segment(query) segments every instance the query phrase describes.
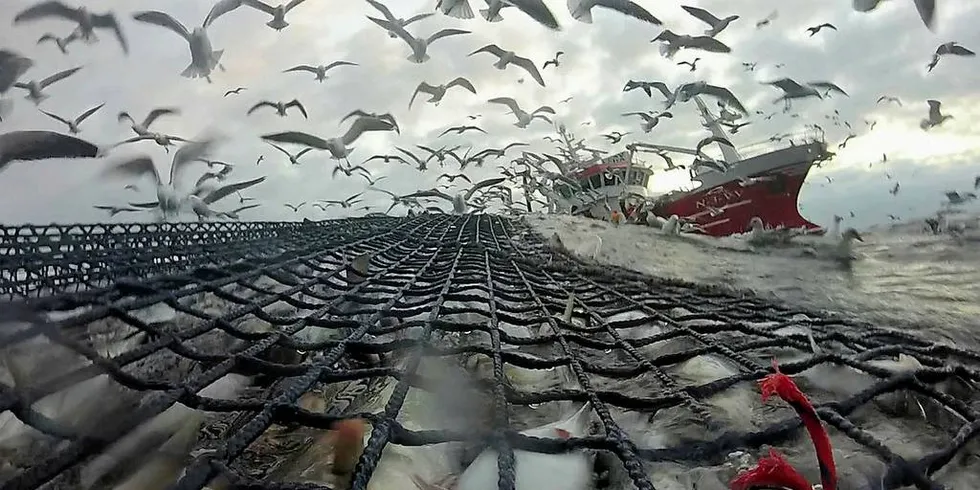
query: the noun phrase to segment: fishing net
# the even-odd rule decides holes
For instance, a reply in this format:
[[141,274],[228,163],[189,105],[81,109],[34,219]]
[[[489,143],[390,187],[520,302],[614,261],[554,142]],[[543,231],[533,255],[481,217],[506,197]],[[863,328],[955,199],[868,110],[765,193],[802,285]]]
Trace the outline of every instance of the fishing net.
[[[785,306],[754,296],[654,277],[577,259],[558,241],[537,235],[523,221],[485,215],[422,215],[405,219],[384,217],[289,223],[211,223],[4,227],[0,240],[0,293],[9,300],[1,312],[0,349],[7,351],[7,372],[16,371],[9,353],[41,338],[82,360],[47,375],[0,378],[0,415],[11,415],[34,430],[30,445],[0,455],[0,488],[78,488],[79,482],[110,481],[113,475],[80,469],[143,423],[178,405],[208,414],[193,450],[181,461],[174,488],[199,489],[220,478],[231,488],[328,488],[276,479],[263,463],[286,447],[268,448],[270,431],[327,430],[340,420],[356,416],[370,422],[371,435],[346,485],[365,489],[388,446],[419,447],[461,440],[493,445],[499,454],[499,489],[515,488],[514,449],[553,453],[582,448],[605,456],[636,489],[656,489],[657,467],[718,467],[739,452],[759,453],[765,445],[781,448],[802,437],[801,421],[788,410],[774,408],[744,425],[731,424],[714,400],[737,388],[758,394],[756,382],[772,371],[769,360],[777,353],[794,352],[779,365],[790,376],[827,364],[865,374],[871,381],[846,396],[813,395],[814,403],[836,444],[880,461],[880,488],[942,488],[933,480],[949,465],[962,463],[980,428],[973,387],[980,376],[978,352],[922,340],[908,333]],[[439,389],[422,367],[431,358],[471,359],[478,355],[488,360],[482,390],[489,415],[481,429],[414,429],[400,416],[414,391]],[[597,419],[591,436],[559,440],[531,438],[516,432],[514,419],[535,407],[562,402],[589,402]],[[35,402],[101,376],[129,403],[89,424],[45,413]],[[892,448],[865,414],[890,396],[889,407],[906,402],[942,428],[929,428],[929,450],[912,454]],[[623,423],[626,412],[641,414],[653,426],[666,414],[688,426],[708,427],[695,438],[688,432],[653,443]],[[515,373],[558,369],[565,369],[573,384],[528,391],[515,388]],[[381,378],[394,380],[377,410],[362,412],[364,391],[330,390],[336,384],[370,383]],[[231,372],[261,380],[244,392],[224,397],[200,392]],[[681,368],[701,359],[729,366],[713,379],[686,376]],[[901,355],[916,359],[916,369],[896,373],[874,361]],[[75,412],[110,410],[99,404]]]

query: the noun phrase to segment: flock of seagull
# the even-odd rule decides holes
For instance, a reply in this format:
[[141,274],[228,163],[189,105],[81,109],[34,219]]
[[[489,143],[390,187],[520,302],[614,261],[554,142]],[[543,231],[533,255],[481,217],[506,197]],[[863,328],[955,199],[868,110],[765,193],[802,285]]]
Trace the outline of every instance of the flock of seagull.
[[[353,144],[367,132],[401,132],[393,113],[375,114],[356,109],[340,121],[351,121],[346,132],[328,137],[293,130],[264,135],[262,139],[295,166],[313,152],[324,152],[336,162],[331,175],[365,179],[369,190],[385,194],[392,200],[385,213],[400,205],[414,211],[446,212],[431,200],[447,201],[455,213],[486,209],[493,203],[515,214],[537,203],[554,210],[554,184],[560,181],[586,193],[569,175],[569,162],[582,151],[595,157],[605,152],[585,144],[585,140],[561,141],[554,155],[523,150],[500,168],[501,176],[473,183],[465,170],[507,157],[512,150],[529,146],[529,142],[515,142],[500,148],[424,145],[409,149],[396,146],[390,154],[373,155],[356,166],[350,162]],[[191,140],[152,130],[158,118],[179,116],[180,108],[163,107],[152,110],[141,119],[123,111],[116,118],[130,126],[133,135],[122,142],[99,145],[78,137],[83,123],[99,114],[106,104],[97,104],[74,118],[40,108],[48,96],[45,90],[57,83],[67,83],[82,67],[68,69],[39,80],[24,80],[22,76],[35,65],[31,58],[0,48],[0,122],[13,101],[1,98],[12,89],[21,89],[41,113],[64,126],[68,134],[45,130],[13,131],[0,135],[0,171],[13,161],[106,157],[118,146],[151,141],[167,150],[179,144],[173,153],[168,175],[160,175],[153,158],[141,155],[111,164],[105,175],[129,180],[126,188],[139,192],[138,179],[149,178],[155,187],[155,199],[118,205],[96,205],[110,214],[153,211],[168,220],[190,210],[200,219],[238,219],[241,212],[261,205],[242,193],[267,180],[263,177],[226,184],[236,165],[211,158],[221,139],[213,133]],[[223,51],[213,49],[207,29],[218,20],[244,8],[263,12],[272,18],[265,25],[277,31],[288,30],[287,16],[302,15],[304,0],[271,6],[259,0],[218,0],[198,27],[189,28],[163,11],[143,11],[132,14],[132,21],[169,30],[187,41],[191,62],[180,75],[212,83],[215,70],[225,70],[221,62]],[[37,44],[53,43],[64,54],[74,42],[96,43],[103,31],[114,37],[124,55],[130,51],[123,21],[113,12],[99,13],[58,1],[43,1],[15,14],[14,29],[45,19],[63,20],[73,27],[66,35],[43,33]],[[662,110],[628,112],[623,116],[640,118],[639,131],[650,134],[662,119],[674,117],[669,110],[698,96],[714,98],[720,109],[719,121],[735,135],[751,113],[728,88],[697,81],[671,88],[662,81],[628,81],[623,91],[641,89],[650,97],[660,93],[664,98]],[[405,42],[408,62],[422,64],[430,61],[429,47],[440,39],[461,38],[471,31],[446,27],[426,36],[417,35],[416,23],[439,13],[463,21],[476,17],[468,0],[438,0],[435,10],[401,19],[378,0],[364,0],[374,10],[366,17],[390,38]],[[683,5],[684,10],[707,27],[702,35],[679,34],[665,28],[653,40],[667,59],[682,51],[729,53],[733,50],[717,37],[740,18],[737,14],[719,17],[701,8]],[[402,196],[380,188],[368,165],[378,162],[407,164],[422,172],[456,162],[459,172],[443,172],[436,180],[448,183]],[[542,72],[562,66],[563,50],[542,64],[491,43],[470,52],[469,56],[489,57],[496,69],[519,69],[539,85],[546,86]],[[478,12],[486,22],[504,22],[503,11],[516,10],[549,29],[561,29],[553,11],[541,0],[486,0],[487,8]],[[660,26],[663,22],[635,2],[626,0],[568,0],[568,11],[575,20],[590,24],[595,8],[611,9],[645,24]],[[769,83],[783,93],[775,100],[788,112],[793,101],[848,94],[830,81],[797,82],[785,77]],[[440,83],[419,82],[407,103],[410,109],[421,93],[429,97],[423,102],[434,105],[457,92],[478,93],[473,83],[462,76]],[[486,101],[509,111],[517,128],[526,128],[536,121],[554,123],[555,109],[547,105],[532,109],[509,97],[494,97]],[[257,101],[245,115],[269,109],[281,117],[310,116],[300,99]],[[297,65],[283,72],[312,74],[318,83],[359,63],[341,60],[324,65]],[[310,205],[323,210],[335,206],[346,210],[370,211],[373,207],[364,205],[364,191],[344,199],[320,200]],[[701,152],[711,143],[733,145],[724,138],[710,137],[698,143],[693,165],[725,170],[724,164]],[[945,56],[976,56],[968,49],[952,41],[939,46],[928,65],[930,72]],[[954,116],[942,113],[940,101],[930,100],[928,117],[921,122],[922,129],[937,127]],[[208,168],[189,191],[177,188],[192,162],[205,162]],[[935,12],[935,0],[914,1],[924,23],[931,28]],[[488,132],[473,123],[449,127],[440,135],[472,133],[481,136]],[[853,0],[855,11],[873,11],[881,0]],[[236,196],[239,206],[226,212],[213,209],[217,202]],[[618,144],[629,132],[614,132],[602,135],[610,144]],[[836,26],[824,23],[806,29],[811,36]],[[769,25],[778,17],[776,12],[754,24],[758,30]],[[669,168],[685,167],[674,163],[665,150],[659,153]],[[512,188],[522,188],[526,203],[515,202]],[[225,97],[240,95],[247,87],[227,89]],[[698,59],[678,62],[696,72]],[[283,204],[296,213],[308,203]],[[469,189],[453,189],[458,179],[471,185]],[[878,102],[900,102],[896,97],[884,96]],[[742,63],[747,72],[755,70],[755,63]],[[769,119],[776,113],[754,112]]]

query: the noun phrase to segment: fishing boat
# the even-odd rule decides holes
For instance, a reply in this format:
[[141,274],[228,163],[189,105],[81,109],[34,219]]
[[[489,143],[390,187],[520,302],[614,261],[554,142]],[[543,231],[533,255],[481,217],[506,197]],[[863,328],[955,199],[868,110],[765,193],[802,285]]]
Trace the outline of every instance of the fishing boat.
[[[721,158],[713,161],[713,165],[696,165],[689,168],[690,177],[695,187],[689,190],[677,190],[651,199],[647,186],[653,173],[652,169],[634,162],[638,153],[654,153],[673,152],[698,155],[694,149],[641,143],[629,144],[625,152],[612,156],[582,163],[571,175],[580,184],[581,190],[567,185],[556,187],[573,214],[587,214],[595,217],[608,216],[611,210],[623,211],[639,201],[652,202],[652,214],[663,218],[676,215],[702,233],[713,236],[725,236],[746,232],[752,219],[757,216],[768,229],[781,227],[799,229],[815,234],[821,234],[826,230],[801,216],[798,207],[798,194],[812,166],[832,156],[821,132],[807,131],[738,150],[731,146],[720,144]],[[694,97],[704,119],[703,125],[717,138],[729,141],[719,117],[714,116],[699,97]]]

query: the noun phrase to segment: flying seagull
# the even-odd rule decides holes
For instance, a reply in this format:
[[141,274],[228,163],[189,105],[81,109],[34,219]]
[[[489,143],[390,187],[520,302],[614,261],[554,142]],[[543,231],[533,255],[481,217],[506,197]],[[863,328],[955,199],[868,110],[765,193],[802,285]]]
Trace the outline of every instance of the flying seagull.
[[[470,34],[470,31],[455,29],[443,29],[434,33],[427,38],[419,38],[414,36],[402,27],[394,17],[388,12],[385,20],[369,17],[367,18],[389,32],[393,32],[407,44],[412,49],[412,53],[406,59],[414,63],[424,63],[430,59],[427,50],[428,46],[440,39],[455,35]],[[375,0],[369,0],[370,3]]]
[[679,35],[674,33],[667,28],[650,42],[661,41],[660,50],[661,54],[669,59],[681,49],[698,49],[709,52],[718,53],[731,53],[731,48],[714,38],[707,36],[699,36]]
[[273,143],[267,141],[270,145],[287,156],[289,160],[292,165],[299,165],[299,159],[307,153],[313,150],[315,148],[308,147],[303,149],[295,155],[290,153],[289,151]]
[[58,47],[62,54],[68,54],[67,50],[67,46],[79,38],[77,31],[73,31],[67,36],[63,38],[57,36],[50,33],[46,33],[39,38],[36,44],[40,45],[45,41],[54,43]]
[[276,110],[279,117],[283,117],[287,116],[287,110],[290,108],[295,107],[303,114],[304,118],[308,118],[308,114],[303,105],[296,98],[288,102],[279,102],[263,101],[259,102],[249,109],[246,115],[251,115],[253,112],[262,107],[270,107]]
[[71,136],[49,131],[14,131],[0,134],[0,172],[11,163],[17,161],[29,161],[62,158],[96,158],[100,153],[99,147],[87,141]]
[[569,11],[573,18],[581,22],[590,24],[593,22],[592,15],[592,7],[601,7],[613,10],[642,21],[661,26],[662,22],[641,6],[630,0],[567,0]]
[[626,92],[634,90],[638,88],[642,90],[650,97],[652,97],[652,89],[656,89],[662,93],[665,97],[670,98],[673,96],[673,92],[669,89],[665,83],[660,81],[652,82],[629,80],[622,91]]
[[560,66],[559,58],[564,54],[564,51],[558,51],[553,59],[545,61],[545,62],[542,66],[542,70],[547,68],[547,67],[552,65],[556,67],[556,68]]
[[897,104],[901,108],[902,104],[901,100],[898,97],[883,95],[878,98],[876,103],[879,104],[883,102],[889,102]]
[[[404,28],[411,24],[432,16],[434,13],[426,13],[418,14],[407,19],[399,18],[395,18],[389,9],[383,4],[374,0],[368,0],[368,3],[381,12],[389,22],[395,23]],[[398,37],[398,35],[392,31],[388,31],[389,37],[394,38]]]
[[77,26],[73,34],[79,36],[84,42],[91,43],[96,42],[95,29],[112,29],[124,52],[128,55],[128,44],[114,13],[96,14],[91,12],[85,7],[70,7],[59,1],[43,1],[20,12],[14,19],[14,24],[26,21],[33,21],[45,18],[59,18],[76,23]]
[[265,24],[273,29],[280,31],[290,25],[285,20],[285,15],[294,8],[303,3],[306,0],[291,0],[288,4],[283,4],[273,7],[259,0],[219,0],[214,6],[204,21],[203,27],[207,27],[221,16],[238,8],[245,6],[264,12],[274,18]]
[[150,111],[146,117],[141,123],[137,123],[133,117],[126,111],[120,112],[117,117],[118,122],[129,121],[132,129],[138,136],[143,136],[152,134],[149,129],[152,124],[160,117],[166,115],[175,115],[179,114],[179,109],[175,108],[160,108]]
[[739,19],[739,15],[731,15],[723,19],[716,17],[706,10],[700,8],[688,6],[681,6],[686,12],[710,26],[710,28],[704,31],[704,35],[711,37],[715,37],[729,26],[731,22]]
[[77,134],[80,132],[79,125],[85,120],[101,109],[105,104],[105,102],[84,112],[73,120],[69,120],[55,114],[41,110],[41,112],[51,118],[63,123],[68,126],[68,129],[71,134]]
[[949,115],[945,115],[941,113],[941,102],[937,100],[928,100],[927,102],[930,108],[928,118],[921,121],[920,124],[921,129],[926,130],[939,126],[949,119],[953,119],[953,116]]
[[226,91],[224,95],[224,97],[226,97],[232,94],[238,95],[243,91],[248,89],[244,87],[238,87],[238,88],[231,90]]
[[927,66],[928,71],[931,72],[935,67],[943,56],[948,55],[952,55],[968,57],[972,57],[977,56],[975,52],[964,47],[955,41],[951,41],[940,45],[934,53],[930,62]]
[[542,114],[550,114],[555,115],[556,113],[554,109],[548,106],[542,106],[529,113],[521,109],[518,103],[513,98],[505,97],[499,97],[497,98],[489,99],[488,102],[506,105],[517,118],[516,127],[521,128],[526,128],[534,119],[539,118],[549,123],[553,122],[547,117]]
[[500,22],[504,19],[500,14],[501,9],[513,6],[505,0],[485,0],[488,6],[486,9],[480,9],[481,16],[488,22],[494,23],[496,22]]
[[447,83],[436,86],[431,85],[423,81],[418,86],[412,96],[409,103],[410,109],[417,95],[421,92],[431,95],[427,102],[437,104],[442,100],[448,90],[453,87],[461,87],[476,95],[477,91],[470,81],[463,77],[459,77]]
[[721,101],[728,107],[732,107],[743,114],[747,115],[748,111],[734,94],[726,88],[707,84],[702,81],[680,85],[675,91],[667,100],[665,108],[669,108],[677,102],[685,102],[698,95],[704,95],[713,97]]
[[664,112],[656,114],[647,112],[631,112],[627,113],[624,113],[623,116],[638,116],[643,119],[643,123],[640,125],[644,133],[650,133],[658,124],[660,119],[665,117],[670,118],[674,117],[671,112]]
[[316,66],[308,65],[300,65],[284,70],[284,73],[303,71],[309,72],[315,74],[316,76],[315,80],[321,83],[327,79],[326,73],[333,68],[340,66],[359,66],[355,63],[346,61],[336,61],[326,65],[320,65]]
[[323,139],[316,136],[300,132],[288,132],[272,134],[262,136],[263,140],[285,143],[301,144],[306,146],[329,151],[333,159],[345,159],[352,151],[348,146],[356,141],[363,133],[371,131],[393,131],[396,127],[385,119],[370,117],[358,117],[351,125],[346,133],[341,136],[328,139]]
[[820,32],[822,29],[827,28],[837,31],[837,27],[832,24],[828,23],[823,23],[806,29],[810,37],[812,37],[816,34]]
[[137,21],[165,28],[182,37],[188,44],[191,56],[191,63],[180,75],[186,78],[204,78],[211,84],[211,74],[215,67],[225,70],[219,62],[224,50],[213,50],[206,29],[206,24],[196,28],[191,32],[181,23],[168,14],[158,11],[142,11],[132,16]]
[[492,65],[499,70],[504,70],[507,66],[512,64],[521,68],[528,72],[536,82],[543,87],[545,83],[540,73],[532,60],[519,56],[513,51],[506,51],[494,44],[489,44],[472,52],[467,56],[472,56],[479,53],[489,53],[495,55],[499,60]]
[[457,126],[455,127],[451,127],[447,129],[442,133],[438,136],[440,137],[450,133],[451,132],[455,132],[456,135],[461,134],[467,131],[477,131],[486,134],[488,133],[484,130],[476,126]]
[[808,82],[804,86],[789,78],[785,78],[765,83],[776,87],[785,92],[782,96],[774,100],[774,103],[795,99],[813,97],[823,99],[824,95],[821,94],[821,90],[828,92],[837,92],[846,96],[848,94],[838,86],[830,82]]
[[5,94],[30,68],[34,66],[34,62],[30,59],[8,50],[0,49],[0,95]]
[[82,67],[73,68],[61,71],[39,81],[33,80],[25,83],[21,82],[15,82],[12,86],[29,91],[26,97],[37,105],[49,97],[42,91],[47,87],[57,82],[67,78],[79,71]]

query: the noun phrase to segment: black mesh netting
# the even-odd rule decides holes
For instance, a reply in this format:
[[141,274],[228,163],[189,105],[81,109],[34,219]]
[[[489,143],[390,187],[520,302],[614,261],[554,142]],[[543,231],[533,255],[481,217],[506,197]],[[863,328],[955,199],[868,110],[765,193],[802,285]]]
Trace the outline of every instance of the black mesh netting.
[[[76,488],[88,477],[82,467],[149,419],[181,404],[208,414],[175,488],[199,489],[220,477],[231,488],[322,488],[277,478],[271,460],[290,451],[271,442],[269,431],[326,430],[339,420],[356,416],[369,421],[372,435],[349,480],[351,488],[365,489],[387,445],[424,446],[450,441],[483,441],[499,449],[500,489],[514,486],[514,448],[554,453],[584,447],[615,461],[622,477],[640,489],[655,488],[651,465],[719,466],[734,451],[758,452],[765,444],[778,448],[804,437],[800,421],[791,411],[771,410],[748,430],[725,424],[709,401],[737,388],[758,393],[755,382],[773,371],[768,361],[778,351],[798,354],[779,367],[791,376],[825,364],[864,373],[874,380],[848,396],[812,397],[835,442],[880,460],[882,488],[942,488],[932,479],[949,465],[961,464],[980,427],[972,399],[980,358],[974,351],[924,341],[911,334],[787,307],[748,295],[646,276],[619,268],[579,261],[520,221],[491,216],[426,215],[405,219],[382,217],[317,222],[88,225],[4,228],[0,243],[0,291],[8,300],[2,328],[0,349],[10,350],[43,340],[84,361],[60,361],[58,374],[0,378],[0,415],[10,414],[37,431],[28,446],[0,455],[1,488]],[[484,395],[488,414],[481,429],[410,430],[399,417],[412,390],[437,390],[437,382],[419,369],[428,358],[464,359],[478,354],[489,360],[488,373],[477,386]],[[941,441],[912,456],[896,449],[867,423],[869,406],[899,392],[934,423],[927,401],[945,415]],[[594,435],[562,441],[524,437],[512,428],[520,412],[563,401],[590,402],[595,414]],[[44,414],[35,401],[101,376],[117,387],[111,404],[73,408],[74,419]],[[639,441],[621,422],[625,411],[645,414],[653,424],[659,414],[684,412],[687,423],[710,428],[699,437],[668,438],[660,444]],[[566,369],[575,385],[528,391],[515,388],[513,366],[533,370]],[[731,373],[706,382],[688,383],[675,367],[709,356],[731,366]],[[385,378],[394,385],[373,412],[360,394],[326,387]],[[231,372],[256,380],[246,391],[224,398],[197,394]],[[915,357],[919,368],[897,374],[872,361],[902,355]],[[115,410],[86,427],[78,413],[110,408]],[[643,377],[642,389],[626,389],[627,382]],[[955,397],[947,387],[954,379],[961,390]],[[98,488],[114,476],[99,473]],[[672,349],[650,349],[668,342]]]

